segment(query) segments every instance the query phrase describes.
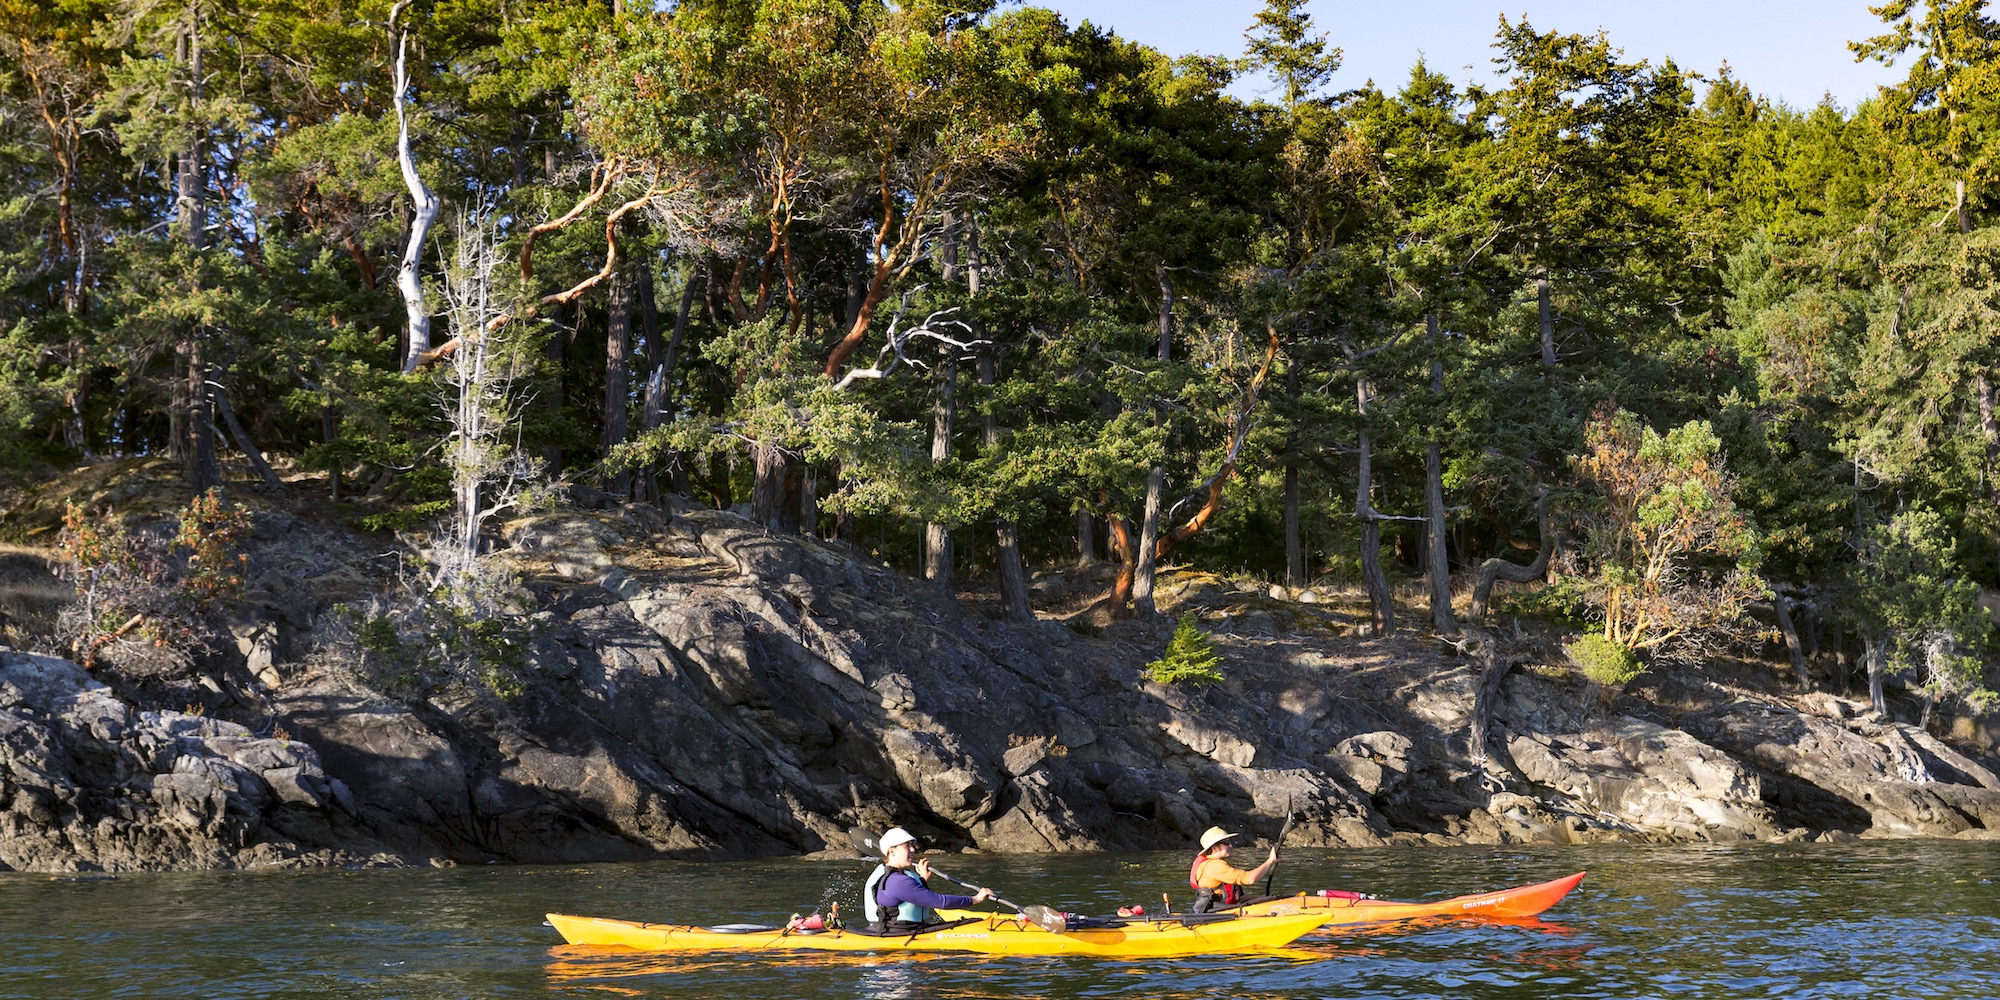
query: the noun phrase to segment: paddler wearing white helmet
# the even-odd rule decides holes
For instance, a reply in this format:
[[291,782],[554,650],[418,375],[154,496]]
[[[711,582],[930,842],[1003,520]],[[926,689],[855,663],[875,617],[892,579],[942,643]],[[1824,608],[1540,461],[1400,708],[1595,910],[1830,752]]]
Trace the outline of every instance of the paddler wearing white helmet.
[[895,827],[885,832],[878,842],[885,859],[864,883],[863,898],[865,913],[871,927],[879,931],[896,932],[913,931],[938,921],[935,910],[973,907],[993,897],[992,889],[980,888],[971,896],[939,893],[929,888],[927,881],[931,875],[927,861],[916,858],[917,838],[902,827]]

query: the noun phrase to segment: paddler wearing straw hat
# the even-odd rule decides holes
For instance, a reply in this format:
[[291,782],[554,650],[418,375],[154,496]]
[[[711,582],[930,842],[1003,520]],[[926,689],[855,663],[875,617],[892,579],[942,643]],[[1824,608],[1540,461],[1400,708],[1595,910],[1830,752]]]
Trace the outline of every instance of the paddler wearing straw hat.
[[885,859],[864,883],[863,892],[866,916],[871,926],[878,931],[899,932],[912,931],[937,921],[935,909],[971,907],[993,897],[992,889],[980,888],[971,896],[938,893],[926,884],[930,876],[928,861],[915,859],[916,837],[900,826],[885,832],[878,843]]
[[1278,845],[1273,843],[1266,859],[1256,869],[1247,872],[1230,865],[1228,861],[1232,841],[1238,834],[1224,831],[1220,826],[1211,826],[1200,837],[1201,851],[1193,858],[1188,882],[1197,895],[1191,912],[1202,913],[1242,902],[1240,887],[1255,884],[1265,879],[1280,858]]

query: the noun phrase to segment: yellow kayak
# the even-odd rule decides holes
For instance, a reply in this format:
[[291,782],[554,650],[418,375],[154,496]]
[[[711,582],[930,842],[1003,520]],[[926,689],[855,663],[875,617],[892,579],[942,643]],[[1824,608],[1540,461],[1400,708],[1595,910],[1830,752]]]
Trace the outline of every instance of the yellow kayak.
[[618,947],[655,952],[777,952],[781,951],[958,952],[999,955],[1073,955],[1118,959],[1191,956],[1282,947],[1312,930],[1324,920],[1323,912],[1302,914],[1249,916],[1203,922],[1136,918],[1101,926],[1073,927],[1060,934],[998,913],[913,934],[879,936],[840,929],[812,932],[767,928],[716,928],[547,913],[547,920],[569,944]]

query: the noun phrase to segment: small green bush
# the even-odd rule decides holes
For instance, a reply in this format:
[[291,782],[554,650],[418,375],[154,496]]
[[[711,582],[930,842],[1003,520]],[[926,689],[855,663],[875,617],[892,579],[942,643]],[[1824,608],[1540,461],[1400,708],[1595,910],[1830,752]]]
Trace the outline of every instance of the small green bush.
[[1195,615],[1191,613],[1182,616],[1178,621],[1174,635],[1162,658],[1146,665],[1146,676],[1157,683],[1201,685],[1217,683],[1224,679],[1219,667],[1222,657],[1214,648],[1207,635],[1198,628]]
[[479,688],[506,701],[527,692],[527,677],[532,673],[531,646],[538,633],[534,622],[511,616],[480,617],[461,610],[447,602],[427,600],[384,617],[342,604],[334,609],[352,635],[352,644],[362,652],[358,667],[362,681],[384,693],[416,703],[448,687]]
[[1606,687],[1619,687],[1638,677],[1645,669],[1632,650],[1595,632],[1585,634],[1564,646],[1566,654],[1593,681]]
[[430,522],[451,509],[454,502],[446,498],[416,502],[384,511],[358,515],[352,521],[365,530],[379,532],[390,532],[407,530]]

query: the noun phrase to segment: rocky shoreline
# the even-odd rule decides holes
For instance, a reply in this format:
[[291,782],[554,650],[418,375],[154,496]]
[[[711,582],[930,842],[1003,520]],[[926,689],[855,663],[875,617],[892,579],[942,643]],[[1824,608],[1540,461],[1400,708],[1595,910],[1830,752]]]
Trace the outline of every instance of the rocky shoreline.
[[[1164,647],[1172,619],[1087,628],[1052,619],[1011,625],[835,543],[769,533],[731,512],[625,505],[544,515],[510,524],[494,559],[521,581],[510,596],[535,624],[532,650],[500,689],[385,693],[330,610],[381,590],[370,546],[344,530],[278,512],[259,513],[251,592],[232,627],[238,644],[175,671],[121,663],[95,676],[57,657],[0,648],[0,867],[41,872],[749,857],[847,850],[846,829],[903,824],[939,845],[997,852],[1181,848],[1214,822],[1270,836],[1293,811],[1295,846],[1786,840],[2000,836],[2000,762],[1989,723],[1959,718],[1950,738],[1865,712],[1867,702],[1787,689],[1775,667],[1657,671],[1614,698],[1586,686],[1534,635],[1489,637],[1475,656],[1428,637],[1361,638],[1335,595],[1274,595],[1195,574],[1167,575],[1162,609],[1199,612],[1225,658],[1226,683],[1200,690],[1146,682],[1140,668]],[[17,602],[1,635],[33,635]]]

